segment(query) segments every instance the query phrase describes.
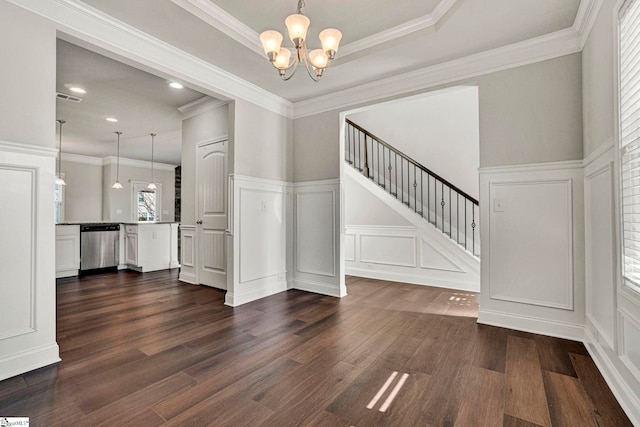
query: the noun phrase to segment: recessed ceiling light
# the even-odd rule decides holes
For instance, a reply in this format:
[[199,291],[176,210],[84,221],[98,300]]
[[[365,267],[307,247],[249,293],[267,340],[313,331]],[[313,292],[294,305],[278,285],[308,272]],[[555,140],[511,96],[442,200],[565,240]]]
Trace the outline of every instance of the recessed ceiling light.
[[171,87],[177,89],[183,89],[184,87],[183,85],[177,82],[172,82],[168,85]]
[[86,94],[86,90],[82,88],[78,87],[70,87],[69,90],[75,92],[75,93]]
[[107,117],[106,120],[110,122],[118,122],[118,119],[116,118],[111,117]]

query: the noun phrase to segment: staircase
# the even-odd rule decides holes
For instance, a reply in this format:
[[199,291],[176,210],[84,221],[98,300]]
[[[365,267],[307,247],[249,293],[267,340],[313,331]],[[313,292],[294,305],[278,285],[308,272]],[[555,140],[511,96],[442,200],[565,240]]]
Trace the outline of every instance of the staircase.
[[477,224],[479,210],[478,201],[451,183],[348,119],[346,119],[345,140],[345,161],[364,176],[376,184],[386,192],[429,223],[476,258],[480,256],[479,230]]

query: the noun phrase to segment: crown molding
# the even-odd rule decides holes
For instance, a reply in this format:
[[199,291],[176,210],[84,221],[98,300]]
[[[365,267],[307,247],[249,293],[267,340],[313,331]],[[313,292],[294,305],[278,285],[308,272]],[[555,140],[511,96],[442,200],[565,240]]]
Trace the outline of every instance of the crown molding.
[[284,99],[176,47],[139,30],[100,11],[78,0],[6,0],[57,24],[58,30],[142,65],[179,79],[183,79],[213,93],[219,99],[242,99],[283,116],[292,117],[292,103]]
[[294,104],[294,119],[305,117],[333,110],[359,106],[371,102],[406,94],[487,74],[559,57],[581,51],[581,34],[572,27],[527,40],[413,71],[375,81],[299,102]]
[[[99,166],[106,166],[112,164],[116,164],[117,160],[116,156],[108,156],[103,158],[63,152],[61,161],[76,163]],[[121,166],[125,166],[138,167],[147,169],[151,169],[152,162],[142,160],[120,157],[119,161]],[[171,164],[153,162],[153,167],[155,170],[174,171],[176,166]]]
[[[142,168],[151,169],[152,163],[148,161],[126,158],[120,157],[119,162],[121,166],[125,166],[136,167]],[[169,164],[163,163],[153,162],[153,166],[154,170],[168,171],[175,172],[176,165]],[[102,165],[107,166],[105,165],[116,164],[117,160],[116,156],[109,156],[102,159]]]
[[183,114],[183,120],[190,118],[203,113],[220,107],[229,103],[226,101],[222,101],[205,96],[206,97],[199,98],[191,102],[178,107],[178,111]]
[[581,49],[583,48],[587,41],[597,17],[603,3],[603,0],[581,0],[574,22],[573,27],[581,36]]
[[[235,40],[262,57],[264,57],[264,51],[259,39],[259,34],[248,26],[208,0],[170,0],[175,4]],[[340,49],[340,59],[344,58],[352,54],[381,45],[401,37],[407,36],[419,31],[430,29],[434,30],[445,20],[450,10],[462,0],[441,0],[431,13],[414,19],[386,30],[344,45]]]
[[99,157],[88,156],[84,155],[63,152],[61,155],[61,160],[67,162],[79,163],[98,166],[103,166],[103,159]]
[[32,144],[27,144],[18,142],[6,141],[0,140],[0,153],[7,152],[22,154],[35,155],[46,157],[57,157],[58,150],[55,148],[45,146],[41,146]]
[[207,0],[170,0],[175,4],[212,26],[223,33],[261,56],[265,54],[259,39],[259,34],[239,20],[234,17],[213,3]]

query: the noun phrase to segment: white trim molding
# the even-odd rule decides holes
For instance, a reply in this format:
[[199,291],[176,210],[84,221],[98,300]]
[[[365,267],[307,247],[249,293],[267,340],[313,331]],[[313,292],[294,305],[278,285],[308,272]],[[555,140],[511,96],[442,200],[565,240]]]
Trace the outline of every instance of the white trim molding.
[[183,115],[182,119],[184,120],[215,109],[228,104],[228,101],[223,101],[212,98],[208,96],[204,96],[195,100],[191,102],[178,107],[178,111]]
[[480,308],[478,315],[478,323],[539,334],[578,341],[583,341],[584,333],[584,325],[577,323],[572,323],[544,318],[529,316],[525,316],[513,313],[508,313]]

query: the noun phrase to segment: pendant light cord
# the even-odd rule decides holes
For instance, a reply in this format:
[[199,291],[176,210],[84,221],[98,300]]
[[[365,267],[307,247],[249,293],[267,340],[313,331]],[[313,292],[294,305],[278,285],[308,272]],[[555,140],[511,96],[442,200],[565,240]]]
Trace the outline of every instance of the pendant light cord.
[[114,132],[117,134],[117,179],[115,180],[119,182],[119,153],[120,135],[123,133],[119,131]]
[[67,122],[64,120],[56,120],[59,125],[59,143],[58,164],[58,178],[61,178],[61,165],[62,145],[62,125]]

